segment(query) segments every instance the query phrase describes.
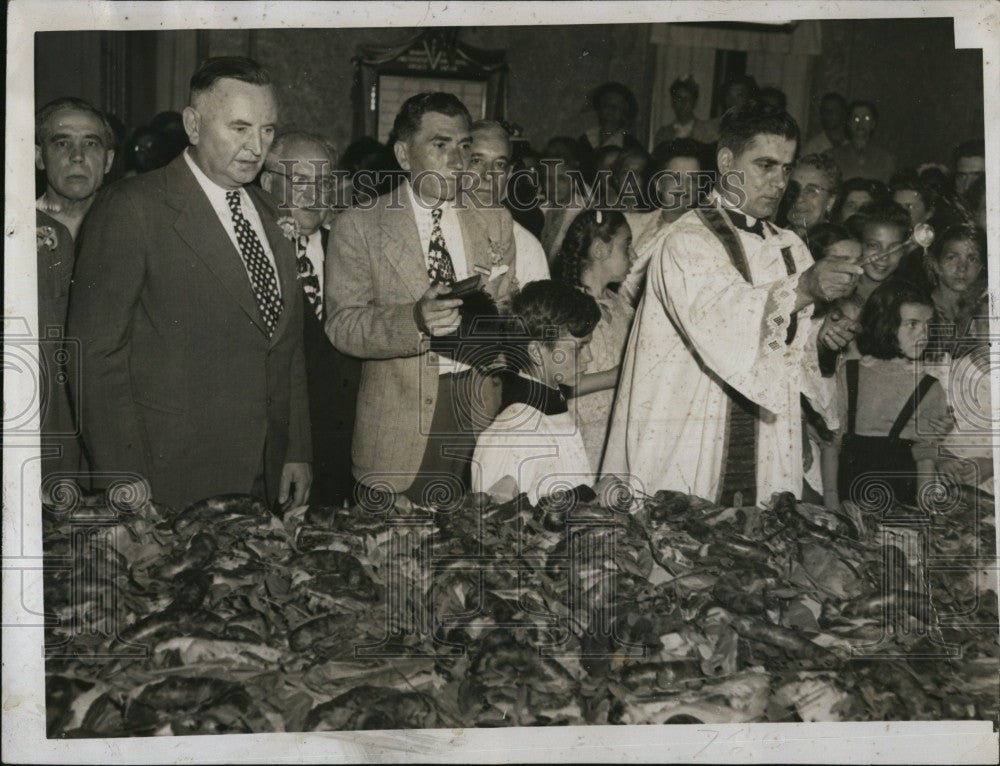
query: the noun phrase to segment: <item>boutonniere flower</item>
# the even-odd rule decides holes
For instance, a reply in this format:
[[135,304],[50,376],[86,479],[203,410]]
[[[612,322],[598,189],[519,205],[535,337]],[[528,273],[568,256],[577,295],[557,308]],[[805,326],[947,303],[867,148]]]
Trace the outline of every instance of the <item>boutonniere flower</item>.
[[47,249],[53,252],[58,246],[58,237],[54,227],[47,226],[40,226],[36,228],[36,241],[37,249]]
[[491,264],[495,266],[499,265],[503,260],[504,255],[500,240],[488,235],[488,251]]
[[286,238],[294,242],[299,235],[299,228],[297,223],[292,216],[283,216],[277,220],[277,224]]

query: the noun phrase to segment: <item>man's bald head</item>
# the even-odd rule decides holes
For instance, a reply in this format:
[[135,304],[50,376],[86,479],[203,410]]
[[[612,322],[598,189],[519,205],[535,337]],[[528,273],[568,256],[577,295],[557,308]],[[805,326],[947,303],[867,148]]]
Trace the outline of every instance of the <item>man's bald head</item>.
[[510,154],[511,148],[511,144],[509,135],[507,131],[499,122],[486,120],[481,120],[473,123],[470,127],[470,131],[474,141],[478,138],[482,140],[487,140],[496,141],[505,145],[507,149],[506,154]]
[[289,212],[299,225],[301,233],[309,235],[322,224],[329,212],[333,180],[332,175],[338,152],[330,142],[318,135],[297,131],[280,135],[273,143],[266,159],[264,172],[261,178],[261,186],[275,197],[280,208]]
[[512,148],[509,134],[500,123],[486,120],[473,123],[470,128],[472,139],[472,147],[469,170],[478,174],[483,181],[476,195],[486,204],[498,204],[506,197],[506,184],[510,174],[510,168]]

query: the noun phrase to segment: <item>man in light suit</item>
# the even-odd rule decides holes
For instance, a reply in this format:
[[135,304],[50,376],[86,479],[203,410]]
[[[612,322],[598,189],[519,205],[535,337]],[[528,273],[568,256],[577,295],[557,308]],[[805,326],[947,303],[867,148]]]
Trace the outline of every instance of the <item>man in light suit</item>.
[[410,181],[373,202],[341,213],[331,235],[326,262],[326,330],[334,345],[344,353],[364,358],[351,456],[354,476],[363,486],[406,495],[413,502],[428,504],[457,495],[466,489],[476,434],[489,424],[499,407],[499,384],[474,369],[429,350],[429,339],[456,331],[462,300],[446,297],[452,283],[480,272],[489,294],[501,304],[511,294],[516,268],[511,215],[501,207],[478,207],[471,193],[458,194],[460,176],[468,167],[471,143],[469,112],[456,97],[443,93],[423,93],[406,100],[394,124],[394,149],[399,165],[410,173]]
[[263,191],[248,185],[260,171],[273,137],[278,108],[268,72],[248,58],[221,57],[206,60],[192,77],[190,103],[182,116],[192,146],[166,167],[113,185],[91,211],[85,224],[70,297],[69,334],[82,342],[82,378],[79,393],[83,434],[99,482],[102,474],[135,473],[149,481],[153,500],[176,510],[214,494],[253,492],[289,507],[306,502],[311,482],[311,452],[302,340],[302,307],[292,243],[280,233],[277,208]]

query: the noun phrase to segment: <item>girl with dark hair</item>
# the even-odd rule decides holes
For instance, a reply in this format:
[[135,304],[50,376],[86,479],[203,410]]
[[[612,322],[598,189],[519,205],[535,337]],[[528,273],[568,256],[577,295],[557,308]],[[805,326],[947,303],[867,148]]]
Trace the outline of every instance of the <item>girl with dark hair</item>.
[[873,292],[866,303],[860,317],[862,328],[856,341],[862,358],[842,360],[837,373],[840,420],[840,444],[837,487],[840,499],[851,499],[860,504],[879,493],[874,487],[890,490],[896,502],[914,504],[924,483],[933,477],[938,438],[928,435],[937,430],[932,422],[948,418],[948,406],[945,392],[938,379],[921,371],[920,360],[928,340],[928,328],[934,317],[934,306],[926,292],[902,280],[888,280]]
[[557,273],[564,284],[588,294],[596,300],[601,312],[590,346],[593,357],[589,372],[580,379],[573,389],[578,411],[578,423],[591,464],[596,469],[600,464],[608,427],[620,365],[634,313],[629,301],[616,289],[628,273],[634,257],[630,227],[621,211],[587,210],[578,215],[569,228],[557,261]]
[[523,491],[534,505],[540,498],[557,490],[593,484],[595,467],[590,465],[578,428],[561,386],[574,386],[591,361],[589,346],[592,334],[602,315],[594,299],[567,285],[550,280],[530,282],[513,298],[511,307],[512,329],[508,341],[507,356],[514,369],[504,373],[502,410],[478,438],[472,462],[472,490],[488,493],[505,502]]

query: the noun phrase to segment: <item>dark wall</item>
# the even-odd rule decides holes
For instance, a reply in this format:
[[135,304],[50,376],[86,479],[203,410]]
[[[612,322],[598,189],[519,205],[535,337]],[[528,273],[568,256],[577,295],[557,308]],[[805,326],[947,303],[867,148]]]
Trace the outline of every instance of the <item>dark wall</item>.
[[[462,29],[461,40],[479,48],[504,49],[509,67],[506,118],[520,124],[536,147],[557,133],[578,136],[595,121],[583,108],[588,90],[608,80],[619,80],[631,88],[640,101],[640,113],[635,125],[639,135],[645,135],[651,84],[649,33],[647,25],[590,25],[582,26],[483,27]],[[421,30],[413,28],[389,29],[342,29],[230,31],[212,32],[209,43],[211,55],[250,54],[271,68],[281,86],[283,122],[287,125],[324,134],[342,148],[351,139],[353,69],[351,60],[360,44],[386,46],[405,42]]]
[[812,130],[819,130],[818,101],[826,91],[838,91],[848,98],[870,100],[876,103],[881,114],[876,136],[896,152],[900,166],[914,165],[930,161],[950,163],[952,148],[966,138],[984,136],[982,50],[956,50],[954,46],[953,21],[949,19],[838,20],[823,22],[823,54],[816,63],[813,92]]
[[[808,135],[819,129],[817,103],[824,91],[837,90],[849,98],[874,99],[882,115],[877,136],[895,150],[901,164],[949,160],[952,147],[965,138],[983,135],[982,51],[955,51],[951,18],[822,21],[823,54],[813,62],[813,103]],[[633,89],[641,105],[635,132],[646,136],[655,52],[649,41],[649,25],[536,26],[463,28],[461,38],[473,46],[506,50],[509,67],[506,113],[539,148],[553,134],[578,135],[594,121],[583,107],[587,90],[607,80],[619,80]],[[240,54],[255,56],[273,70],[281,89],[283,125],[323,133],[343,149],[351,139],[353,58],[360,44],[392,45],[409,39],[418,29],[313,29],[217,30],[200,34],[199,48],[209,55]],[[66,94],[78,95],[119,112],[130,129],[148,120],[155,112],[153,48],[167,39],[157,33],[60,32],[36,34],[36,105]],[[109,69],[103,62],[110,52],[126,50],[128,97],[106,91]]]

